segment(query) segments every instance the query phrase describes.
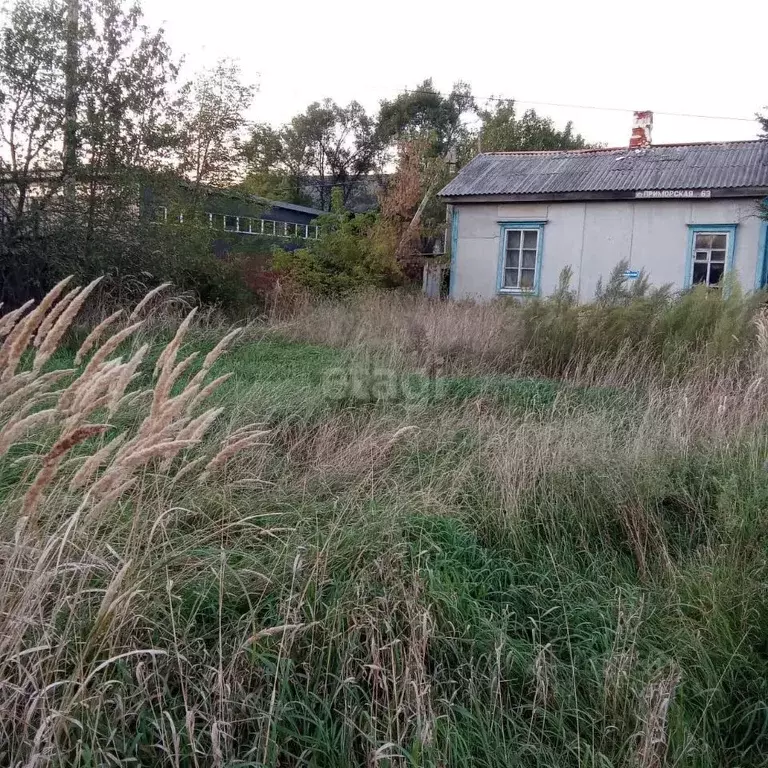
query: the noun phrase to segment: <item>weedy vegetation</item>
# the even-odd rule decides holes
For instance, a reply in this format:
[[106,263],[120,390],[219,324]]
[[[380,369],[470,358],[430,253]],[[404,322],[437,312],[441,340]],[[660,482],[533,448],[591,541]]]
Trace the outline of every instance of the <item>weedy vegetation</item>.
[[71,289],[65,281],[39,304],[0,316],[0,764],[14,766],[476,766],[486,768],[513,766],[765,766],[768,752],[768,471],[768,320],[758,298],[695,292],[682,297],[625,297],[579,308],[565,295],[523,306],[432,303],[417,297],[371,294],[340,303],[306,303],[239,331],[199,323],[193,312],[170,334],[155,318],[156,298],[81,330],[77,319],[95,286]]

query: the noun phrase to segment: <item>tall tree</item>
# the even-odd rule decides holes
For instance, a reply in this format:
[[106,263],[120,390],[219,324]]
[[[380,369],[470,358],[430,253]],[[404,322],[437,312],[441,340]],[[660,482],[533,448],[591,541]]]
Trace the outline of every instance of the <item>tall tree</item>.
[[76,194],[77,150],[77,119],[78,95],[80,0],[67,0],[66,35],[66,48],[64,68],[65,87],[64,106],[63,169],[63,173],[66,199],[71,209],[75,205]]
[[[64,120],[64,65],[65,59],[64,8],[59,0],[19,0],[8,12],[0,41],[0,91],[3,97],[0,107],[0,167],[14,186],[13,203],[16,218],[21,216],[26,206],[32,177],[46,174],[49,169],[61,166],[61,143]],[[10,206],[4,205],[3,214],[8,215]]]
[[304,182],[310,173],[312,159],[311,154],[312,139],[307,133],[304,123],[295,118],[290,123],[276,129],[265,123],[255,124],[244,149],[248,172],[243,186],[246,191],[271,199],[309,205],[313,202],[311,196],[307,195]]
[[415,248],[420,252],[427,248],[433,248],[435,240],[444,227],[444,207],[436,201],[435,194],[448,177],[455,164],[458,148],[467,142],[468,131],[466,119],[477,108],[470,87],[464,82],[457,82],[449,94],[443,95],[435,88],[431,79],[427,79],[413,90],[398,95],[394,100],[381,102],[378,131],[381,142],[390,147],[397,146],[396,170],[382,197],[382,207],[385,217],[390,217],[395,230],[399,232],[396,253],[397,260],[404,260]]
[[[5,16],[0,41],[0,91],[8,95],[0,106],[0,168],[5,172],[0,213],[6,220],[0,243],[4,289],[12,280],[16,287],[5,291],[6,296],[24,294],[60,266],[78,268],[99,252],[103,255],[116,251],[115,237],[122,237],[129,222],[136,221],[136,168],[159,168],[163,163],[161,149],[169,138],[170,90],[177,73],[162,31],[150,32],[142,23],[140,5],[122,0],[17,0]],[[56,252],[45,255],[41,232],[49,244],[57,241]],[[68,204],[63,209],[58,193],[64,185]],[[47,207],[57,212],[40,217]]]
[[135,167],[156,168],[166,160],[172,94],[171,89],[179,72],[162,29],[152,32],[142,24],[142,12],[138,3],[126,7],[124,0],[84,0],[80,18],[81,35],[78,126],[79,161],[94,174],[104,171],[114,172]]
[[465,118],[475,110],[475,101],[468,83],[457,82],[449,94],[443,95],[435,87],[431,78],[424,81],[413,90],[402,93],[390,101],[383,101],[380,108],[378,132],[381,141],[391,146],[398,141],[429,138],[431,151],[435,155],[443,155],[453,149],[466,133]]
[[376,128],[376,122],[356,100],[343,107],[328,99],[308,105],[306,111],[294,117],[291,122],[275,130],[263,125],[257,125],[246,148],[252,180],[282,177],[289,179],[287,186],[296,198],[301,196],[303,185],[313,186],[318,204],[324,211],[329,209],[332,189],[340,189],[343,203],[347,204],[357,184],[380,165],[382,146]]
[[222,59],[212,69],[201,72],[196,79],[182,87],[181,102],[182,119],[180,171],[193,181],[196,190],[206,184],[228,186],[236,181],[242,168],[244,158],[243,151],[244,133],[247,126],[246,113],[252,102],[256,87],[243,82],[240,66],[232,60]]
[[569,121],[562,130],[557,128],[551,118],[539,115],[534,109],[527,110],[519,116],[513,99],[497,101],[492,108],[478,110],[481,126],[477,134],[476,142],[482,152],[501,151],[534,151],[584,148],[586,144],[582,136],[574,132],[573,124]]

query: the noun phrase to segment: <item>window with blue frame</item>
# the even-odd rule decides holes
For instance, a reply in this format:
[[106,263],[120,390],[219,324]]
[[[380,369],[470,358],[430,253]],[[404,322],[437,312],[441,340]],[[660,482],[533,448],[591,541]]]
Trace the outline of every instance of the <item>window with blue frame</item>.
[[498,280],[498,291],[510,293],[538,293],[541,258],[543,227],[544,222],[508,222],[501,225],[501,249]]
[[703,284],[709,287],[718,287],[725,273],[732,268],[735,243],[736,225],[728,225],[690,225],[688,264],[686,282],[688,286]]

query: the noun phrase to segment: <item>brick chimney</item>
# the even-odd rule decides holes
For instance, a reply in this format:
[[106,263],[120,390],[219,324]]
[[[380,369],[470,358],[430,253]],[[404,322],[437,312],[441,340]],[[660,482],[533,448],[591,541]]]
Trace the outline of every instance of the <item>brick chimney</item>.
[[635,111],[633,119],[633,127],[629,145],[630,149],[636,149],[651,147],[651,135],[653,124],[653,111]]

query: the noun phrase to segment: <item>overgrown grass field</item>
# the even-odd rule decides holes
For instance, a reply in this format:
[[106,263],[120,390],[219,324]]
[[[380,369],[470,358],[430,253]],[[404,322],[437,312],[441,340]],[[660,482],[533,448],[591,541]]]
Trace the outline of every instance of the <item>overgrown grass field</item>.
[[[396,766],[505,768],[509,766],[768,766],[768,429],[768,326],[756,299],[699,295],[681,299],[625,299],[611,306],[577,308],[560,298],[529,307],[446,305],[389,295],[303,308],[248,328],[211,356],[226,331],[190,325],[180,334],[140,326],[99,360],[105,340],[74,361],[86,333],[63,329],[54,354],[32,375],[35,357],[57,325],[27,314],[4,326],[0,412],[9,445],[0,459],[0,764],[14,766]],[[118,438],[83,481],[72,481],[87,462]],[[68,379],[39,381],[54,369],[73,369]],[[46,409],[55,412],[20,429],[18,421]],[[146,343],[141,364],[125,369]]]

